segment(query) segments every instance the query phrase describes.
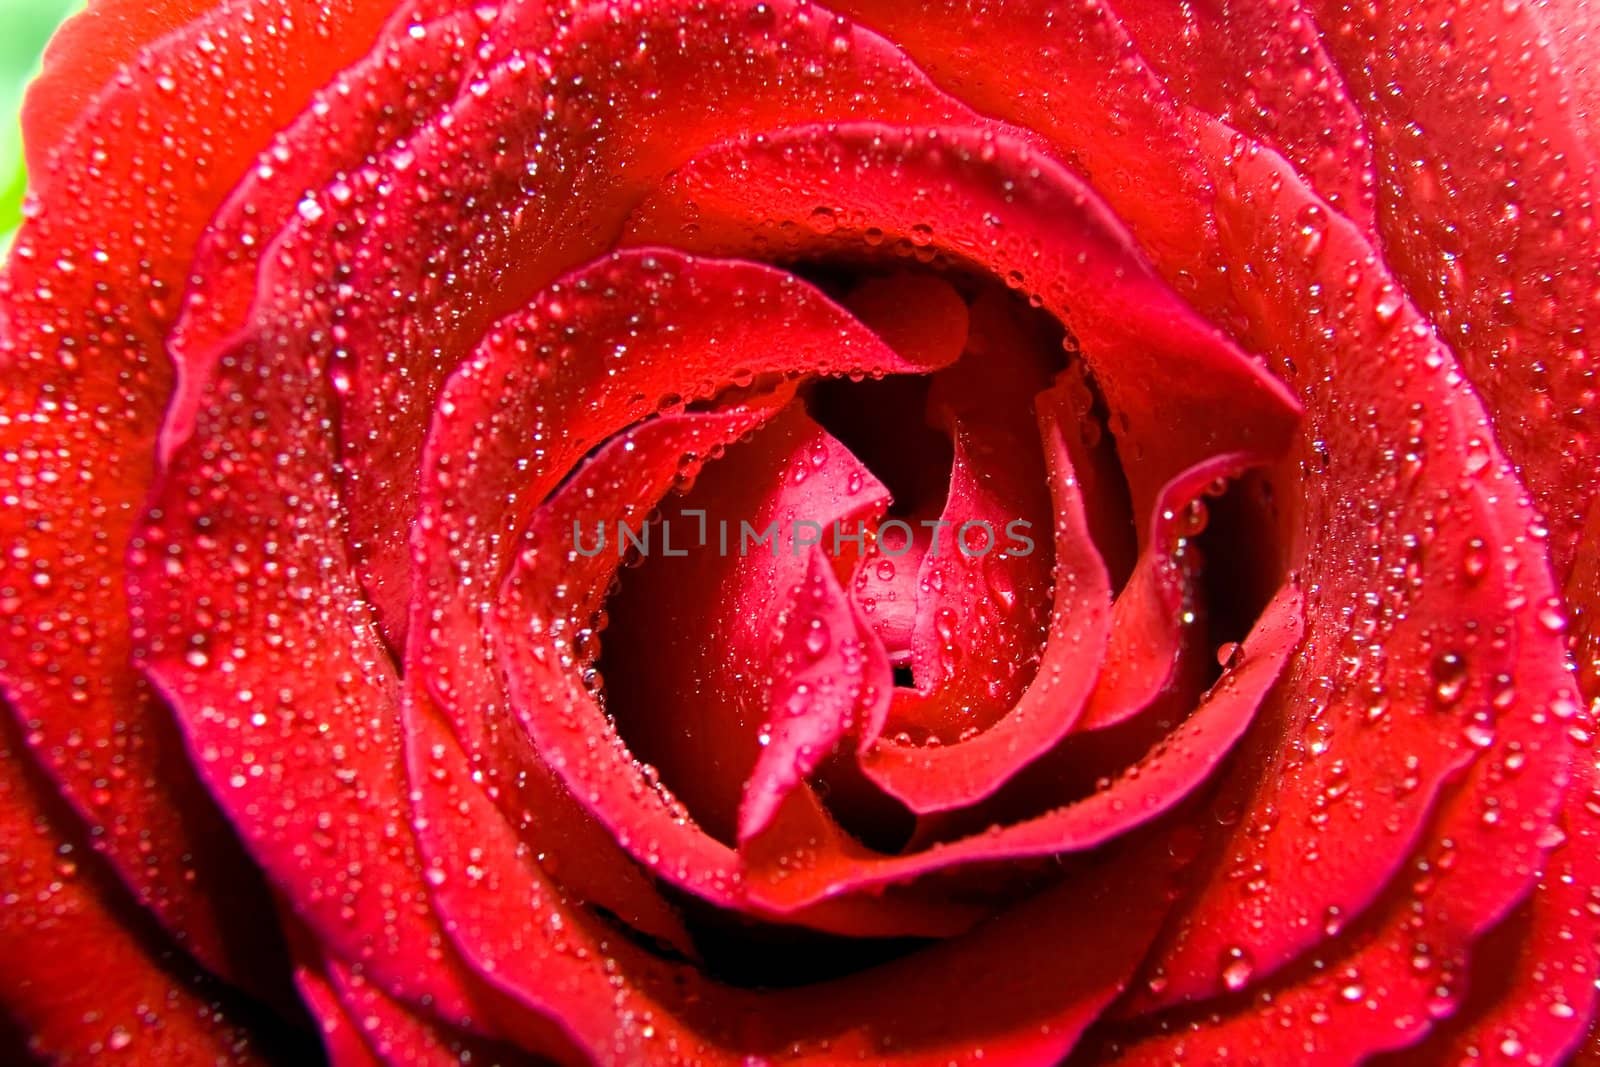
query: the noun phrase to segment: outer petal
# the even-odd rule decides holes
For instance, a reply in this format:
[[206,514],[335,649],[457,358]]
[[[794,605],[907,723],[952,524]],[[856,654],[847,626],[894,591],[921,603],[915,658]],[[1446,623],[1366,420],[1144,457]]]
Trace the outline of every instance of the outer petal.
[[[1059,1061],[1124,983],[1165,906],[1172,841],[1162,836],[1138,845],[955,941],[852,977],[795,990],[755,992],[719,986],[688,967],[656,959],[561,900],[500,828],[446,729],[413,722],[411,756],[426,839],[438,843],[441,876],[431,879],[463,952],[512,998],[559,1021],[598,1062],[624,1064],[656,1060],[712,1064],[747,1063],[752,1055],[799,1063],[1022,1064]],[[474,838],[483,844],[471,857],[462,853]]]
[[[1467,995],[1459,1009],[1419,1046],[1392,1055],[1385,1067],[1459,1063],[1560,1064],[1581,1044],[1595,1009],[1597,948],[1592,909],[1600,905],[1600,863],[1596,863],[1595,815],[1583,806],[1596,804],[1597,795],[1591,788],[1593,765],[1588,763],[1580,773],[1584,779],[1565,822],[1579,831],[1557,847],[1533,896],[1473,949]],[[1552,827],[1548,840],[1563,840],[1567,831]]]
[[[0,283],[0,456],[0,540],[13,547],[0,562],[0,677],[28,742],[82,816],[105,833],[98,839],[120,875],[212,967],[228,971],[228,936],[260,929],[228,924],[224,916],[244,870],[224,825],[201,796],[161,704],[130,665],[121,558],[133,518],[148,488],[152,446],[169,380],[161,349],[195,240],[223,195],[269,135],[301,107],[312,91],[368,46],[391,5],[262,0],[204,14],[156,41],[151,35],[186,8],[159,8],[153,17],[113,15],[149,44],[125,73],[105,87],[43,162],[36,157],[36,200]],[[95,89],[121,52],[86,57],[83,84]],[[64,72],[86,45],[76,30],[53,60]],[[61,85],[64,73],[36,92],[35,115]],[[275,32],[248,35],[238,28],[247,13]],[[38,118],[46,143],[63,119]]]
[[[387,535],[414,519],[420,441],[442,384],[492,322],[524,305],[555,278],[608,251],[633,203],[695,150],[737,131],[819,119],[870,116],[893,122],[954,120],[968,113],[928,83],[894,48],[864,30],[836,35],[830,22],[793,0],[706,5],[688,0],[629,6],[581,5],[553,36],[539,19],[513,18],[491,44],[496,65],[473,76],[467,94],[345,204],[297,227],[264,277],[258,321],[295,336],[295,347],[319,354],[342,391],[339,421],[344,480],[360,562],[368,580],[385,579],[392,601],[407,599],[392,586],[405,571],[406,547]],[[507,223],[481,232],[476,222],[488,216]],[[693,83],[694,93],[661,90]]]
[[[1160,951],[1146,1000],[1165,1002],[1242,985],[1311,949],[1376,901],[1409,853],[1470,852],[1486,864],[1470,894],[1432,895],[1440,956],[1459,955],[1530,888],[1542,861],[1540,841],[1564,792],[1571,742],[1559,717],[1578,708],[1562,666],[1562,643],[1539,610],[1553,593],[1513,476],[1488,444],[1480,410],[1412,309],[1401,300],[1348,221],[1327,215],[1268,152],[1246,149],[1231,155],[1220,131],[1214,143],[1229,180],[1222,233],[1238,261],[1262,264],[1254,305],[1261,345],[1300,383],[1309,408],[1298,573],[1322,593],[1307,605],[1307,651],[1280,692],[1299,699],[1271,701],[1218,804],[1239,820],[1202,862],[1195,889]],[[1413,1040],[1428,1025],[1398,992],[1376,1004],[1398,1029],[1346,1028],[1338,1043],[1370,1033],[1374,1049]],[[1392,971],[1380,942],[1402,935],[1375,919],[1352,950]],[[1270,1044],[1271,1018],[1234,1016],[1217,1034],[1250,1032]],[[1325,223],[1320,244],[1307,248],[1290,222],[1298,217]],[[1329,277],[1327,309],[1296,306],[1318,277]],[[1357,485],[1372,502],[1365,516],[1345,503]],[[1322,989],[1320,979],[1297,986],[1308,1002]],[[1400,887],[1382,905],[1398,921]],[[1447,783],[1470,767],[1467,785],[1447,791]],[[1337,316],[1325,334],[1315,326],[1321,313]],[[1335,414],[1362,411],[1359,423]],[[1486,804],[1502,813],[1481,819]],[[1333,286],[1348,271],[1349,288]]]
[[178,376],[161,432],[161,455],[166,461],[190,434],[215,364],[246,327],[263,257],[273,248],[273,238],[295,217],[313,214],[356,195],[352,186],[371,180],[375,160],[398,150],[455,96],[480,43],[484,22],[476,13],[450,13],[427,21],[420,12],[412,19],[408,14],[406,33],[386,33],[375,49],[321,90],[291,125],[275,135],[238,186],[227,197],[197,243],[188,272],[188,293],[167,345]]
[[1594,338],[1600,330],[1600,218],[1596,218],[1597,172],[1592,128],[1581,120],[1567,69],[1593,68],[1592,46],[1560,53],[1539,5],[1420,0],[1375,6],[1329,0],[1310,5],[1368,118],[1380,171],[1379,224],[1386,258],[1401,285],[1458,357],[1493,419],[1495,437],[1514,462],[1551,526],[1550,550],[1560,579],[1571,567],[1588,502],[1600,487],[1600,402],[1595,389]]
[[220,5],[221,0],[96,0],[57,29],[46,50],[41,70],[28,89],[22,117],[28,168],[32,173],[35,193],[41,188],[41,177],[50,174],[49,162],[54,151],[117,72],[137,59],[140,52],[164,36],[187,26]]
[[912,4],[899,0],[843,0],[830,6],[884,34],[907,52],[941,86],[982,113],[1038,133],[1054,148],[1053,154],[1099,190],[1113,211],[1185,297],[1201,292],[1216,300],[1224,298],[1207,262],[1213,231],[1210,184],[1177,102],[1143,59],[1112,6],[1104,3],[1058,5],[1032,0],[997,5],[978,0]]
[[407,813],[403,770],[398,765],[398,681],[354,580],[340,524],[340,505],[327,480],[333,462],[325,430],[328,408],[303,365],[270,362],[253,348],[237,349],[198,420],[195,434],[162,473],[128,557],[133,614],[145,672],[171,701],[200,775],[257,859],[329,955],[355,965],[399,998],[427,1004],[444,1019],[463,1025],[475,1016],[469,984],[462,980],[428,905]]
[[1287,158],[1322,198],[1369,235],[1373,232],[1376,194],[1371,141],[1339,70],[1323,44],[1319,26],[1299,0],[1209,0],[1185,4],[1162,0],[1120,0],[1114,7],[1172,95],[1247,134]]
[[0,954],[7,962],[0,974],[0,1009],[27,1032],[29,1051],[58,1064],[95,1064],[120,1053],[151,1063],[210,1063],[248,1064],[268,1062],[239,1023],[238,1012],[222,1003],[222,992],[166,940],[127,898],[121,885],[73,829],[74,817],[28,760],[12,723],[0,720]]

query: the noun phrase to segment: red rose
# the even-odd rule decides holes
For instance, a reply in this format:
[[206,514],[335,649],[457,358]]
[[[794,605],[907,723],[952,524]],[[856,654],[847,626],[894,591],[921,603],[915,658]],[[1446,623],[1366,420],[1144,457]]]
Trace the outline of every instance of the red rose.
[[27,1055],[70,1062],[305,1061],[317,1034],[333,1063],[1346,1063],[1563,1062],[1579,1053],[1594,1014],[1599,922],[1592,717],[1600,690],[1600,446],[1591,324],[1600,306],[1588,14],[1576,4],[978,3],[639,2],[630,4],[100,1],[61,32],[25,116],[34,199],[3,276],[3,485],[0,996]]

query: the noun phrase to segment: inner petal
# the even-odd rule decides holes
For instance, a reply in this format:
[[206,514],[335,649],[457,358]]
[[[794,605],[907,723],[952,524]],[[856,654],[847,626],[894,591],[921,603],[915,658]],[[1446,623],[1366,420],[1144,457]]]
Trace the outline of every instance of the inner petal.
[[[808,714],[824,678],[798,682],[786,664],[793,643],[784,633],[816,553],[847,577],[870,518],[883,511],[888,490],[845,448],[794,404],[748,443],[736,446],[707,468],[690,493],[663,501],[657,521],[638,533],[640,565],[625,574],[608,607],[611,622],[602,642],[601,674],[607,681],[607,709],[635,756],[653,765],[706,831],[726,842],[737,841],[741,798],[766,745],[771,743],[775,677],[808,688],[782,694],[782,702]],[[837,640],[856,641],[856,636],[815,631],[797,636],[823,659]],[[847,704],[854,709],[862,682],[830,671],[827,688],[852,688]],[[824,731],[837,741],[838,728]]]

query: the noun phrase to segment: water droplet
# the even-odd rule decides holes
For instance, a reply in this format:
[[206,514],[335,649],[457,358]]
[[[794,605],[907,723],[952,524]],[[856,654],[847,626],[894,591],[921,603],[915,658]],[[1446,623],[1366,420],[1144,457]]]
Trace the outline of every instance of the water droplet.
[[1238,992],[1248,985],[1254,973],[1254,960],[1243,947],[1233,947],[1225,955],[1222,976],[1225,987],[1232,992]]
[[1541,607],[1538,612],[1538,620],[1541,626],[1548,632],[1555,634],[1564,633],[1568,626],[1568,619],[1559,601],[1552,599]]
[[1434,696],[1438,703],[1446,707],[1452,706],[1459,701],[1467,682],[1467,666],[1464,657],[1455,652],[1445,652],[1436,657],[1433,661],[1431,669],[1434,686]]
[[804,638],[804,646],[808,654],[815,658],[822,656],[828,650],[830,639],[830,634],[826,623],[821,619],[812,619],[807,626]]
[[1298,233],[1295,248],[1304,259],[1311,260],[1315,258],[1324,245],[1328,222],[1326,210],[1318,204],[1307,204],[1297,215]]
[[1403,306],[1403,299],[1392,286],[1387,284],[1380,288],[1377,298],[1374,304],[1374,317],[1380,326],[1387,327],[1393,324]]
[[825,235],[833,233],[838,228],[838,222],[834,209],[824,206],[818,206],[811,213],[808,220],[811,229],[819,234]]

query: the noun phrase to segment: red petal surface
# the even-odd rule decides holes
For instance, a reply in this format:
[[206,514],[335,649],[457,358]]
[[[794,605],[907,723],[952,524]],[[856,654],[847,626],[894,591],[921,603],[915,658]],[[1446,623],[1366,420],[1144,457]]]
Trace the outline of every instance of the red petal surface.
[[844,0],[829,6],[884,34],[911,57],[934,81],[981,113],[1040,134],[1054,150],[1053,155],[1091,184],[1183,295],[1224,296],[1207,262],[1213,237],[1208,178],[1177,102],[1138,53],[1135,43],[1109,4],[1059,5],[1033,0],[998,5],[981,0],[963,0],[935,5],[888,0]]
[[[1569,839],[1558,826],[1548,833],[1549,841],[1563,841],[1549,857],[1545,872],[1532,898],[1473,948],[1466,997],[1459,1009],[1418,1046],[1390,1056],[1391,1066],[1473,1062],[1562,1064],[1584,1038],[1594,1008],[1597,952],[1592,916],[1597,890],[1594,814],[1575,804],[1566,822],[1583,828]],[[1584,804],[1595,804],[1597,796],[1586,784],[1573,796]]]
[[[1039,401],[1039,423],[1049,477],[1039,476],[1052,493],[1055,516],[1047,525],[1053,530],[1055,569],[1052,616],[1035,674],[1014,707],[998,722],[960,744],[935,746],[900,744],[886,738],[862,754],[862,769],[882,788],[919,813],[971,803],[993,792],[1019,767],[1048,750],[1067,732],[1092,690],[1104,652],[1110,613],[1110,585],[1089,534],[1075,469],[1085,452],[1069,389],[1061,385],[1042,395]],[[969,653],[986,654],[985,646],[971,645]],[[1046,537],[1043,523],[1035,528],[1040,538]]]
[[[759,423],[762,413],[734,412],[722,415],[662,416],[609,443],[531,517],[490,624],[515,709],[539,756],[627,851],[668,883],[714,903],[776,918],[798,908],[772,895],[778,887],[744,882],[740,859],[727,842],[734,841],[736,809],[758,749],[755,734],[761,720],[739,722],[727,707],[710,701],[694,716],[696,692],[738,694],[737,686],[679,687],[670,677],[648,691],[672,742],[686,732],[695,743],[651,755],[662,762],[680,752],[697,762],[659,769],[639,761],[584,683],[583,630],[591,624],[620,561],[611,553],[583,557],[569,544],[572,531],[620,521],[636,529],[673,486],[690,455],[703,456],[715,443],[727,444]],[[961,907],[923,908],[891,898],[864,898],[795,919],[841,932],[922,933],[966,925]],[[744,448],[756,472],[779,461],[788,483],[799,469],[810,470],[813,447],[821,438],[804,414],[792,411]],[[806,812],[807,793],[795,793],[769,834],[779,843],[799,834],[838,832]],[[738,628],[727,634],[729,660],[752,649]],[[723,821],[720,841],[696,821],[716,819],[720,798]],[[720,476],[738,468],[737,450],[712,468]],[[759,558],[772,567],[805,559],[790,555],[787,543],[776,559]],[[732,479],[760,489],[772,481],[758,478]],[[768,648],[756,645],[757,666],[766,668]],[[662,641],[682,627],[668,617]],[[678,648],[665,662],[676,663],[692,651]],[[741,560],[701,553],[717,564]],[[794,505],[779,494],[778,515]],[[773,587],[762,581],[749,588],[769,593]],[[870,503],[874,492],[864,487],[860,502]],[[708,585],[700,595],[713,594],[721,587]],[[687,802],[672,793],[684,788]],[[756,714],[768,715],[764,701]]]
[[[1203,320],[1155,275],[1121,223],[1084,183],[1003,128],[949,127],[911,131],[864,123],[799,129],[729,143],[693,159],[636,212],[629,225],[629,243],[663,243],[726,254],[771,245],[770,230],[779,229],[785,256],[839,254],[899,241],[969,263],[1031,295],[1071,330],[1106,397],[1137,514],[1150,514],[1161,486],[1181,472],[1222,453],[1241,452],[1266,460],[1288,446],[1297,421],[1297,406],[1274,378]],[[1224,422],[1208,414],[1224,407],[1235,415]],[[821,212],[831,220],[824,228],[807,224]]]
[[[738,814],[737,840],[745,843],[768,828],[789,795],[804,784],[852,730],[866,731],[869,723],[881,724],[893,682],[888,662],[844,592],[824,551],[814,548],[809,551],[806,575],[791,597],[775,650],[769,654],[771,677],[767,695],[767,718],[757,729],[761,751],[745,783]],[[718,695],[723,699],[732,693],[724,687]]]
[[[517,1059],[468,1032],[490,1033],[557,1060],[1052,1062],[1066,1055],[1156,949],[1088,1055],[1099,1062],[1560,1060],[1583,1039],[1597,964],[1590,770],[1566,798],[1572,760],[1588,757],[1600,656],[1596,406],[1585,340],[1597,255],[1585,24],[1554,1],[1473,8],[1438,0],[1382,7],[1292,0],[1247,4],[844,3],[896,45],[808,3],[511,6],[499,17],[424,0],[399,12],[274,0],[139,10],[104,0],[62,36],[27,121],[43,211],[24,228],[0,298],[8,550],[0,574],[0,677],[44,776],[0,751],[0,790],[19,798],[0,870],[41,906],[6,912],[0,935],[75,960],[111,945],[118,989],[88,988],[136,1013],[158,1059],[242,1049],[185,960],[127,917],[96,857],[36,889],[79,815],[115,870],[207,966],[226,970],[235,887],[254,885],[207,788],[311,934],[300,981],[340,1063]],[[935,421],[954,443],[949,492],[916,516],[1055,519],[1049,554],[975,562],[918,542],[903,571],[849,584],[857,553],[647,559],[609,591],[619,560],[578,552],[571,524],[748,515],[878,520],[889,500],[865,463],[802,412],[803,379],[865,373],[934,375]],[[787,991],[721,985],[705,916],[719,909],[760,935],[946,938],[901,960]],[[1065,325],[1069,368],[1042,400],[1043,465],[1021,407],[1050,379],[997,355],[964,273],[1001,278]],[[28,1027],[72,1055],[108,1049],[48,956],[0,990]],[[841,262],[872,269],[837,305],[774,269],[641,247],[575,270],[622,241],[788,261],[830,288]],[[1224,762],[1209,844],[1143,826],[1194,797]],[[1200,529],[1222,493],[1266,528],[1233,559]],[[1215,633],[1278,591],[1203,697]],[[182,375],[153,498],[144,507],[172,344]],[[979,926],[976,918],[1044,867],[1063,883]],[[876,852],[878,818],[917,820],[905,852]],[[1041,796],[1043,815],[959,837]],[[1196,856],[1169,920],[1168,870]],[[925,692],[893,697],[892,657]],[[41,808],[57,783],[75,812]]]
[[[1551,527],[1549,550],[1560,578],[1570,569],[1588,502],[1600,486],[1600,413],[1588,339],[1600,328],[1594,278],[1600,270],[1600,230],[1595,220],[1596,168],[1592,128],[1578,119],[1566,69],[1596,66],[1581,49],[1560,56],[1546,15],[1537,4],[1476,5],[1430,0],[1371,6],[1329,0],[1308,5],[1328,32],[1325,39],[1365,111],[1379,169],[1379,225],[1385,257],[1397,280],[1455,354],[1485,402],[1497,441],[1515,464]],[[1552,23],[1566,22],[1559,8],[1548,13]]]
[[41,186],[40,176],[49,175],[51,155],[117,73],[139,57],[140,52],[164,36],[178,30],[220,6],[219,0],[95,0],[57,29],[46,50],[40,71],[27,91],[22,117],[28,166],[36,194]]
[[[1008,299],[995,311],[991,302],[975,308],[974,330],[966,359],[933,377],[926,418],[949,435],[954,455],[943,511],[939,513],[917,575],[916,615],[910,651],[913,672],[922,700],[898,701],[890,721],[895,729],[913,729],[949,742],[989,727],[1010,709],[1037,665],[1050,610],[1053,553],[1051,492],[1037,430],[1031,418],[1035,398],[1051,384],[1051,355],[1020,346],[997,350],[989,319],[1017,310]],[[1012,522],[1022,522],[1038,551],[1013,552]]]
[[399,998],[426,1001],[444,1018],[463,1023],[473,1015],[471,1000],[428,905],[407,812],[404,772],[398,765],[398,680],[356,585],[341,528],[339,501],[326,477],[332,462],[326,433],[327,401],[310,385],[309,368],[262,360],[253,347],[235,351],[187,443],[160,476],[145,523],[135,536],[128,563],[136,632],[146,673],[173,705],[198,771],[257,859],[330,955],[356,965]]
[[[0,561],[0,675],[27,742],[78,811],[101,832],[97,842],[138,895],[211,967],[229,972],[230,939],[253,937],[260,928],[234,921],[229,903],[248,879],[227,828],[200,794],[164,708],[130,664],[122,572],[123,547],[148,485],[152,447],[169,381],[161,348],[197,237],[217,204],[260,147],[334,71],[363,52],[388,13],[387,5],[266,0],[206,12],[158,41],[154,35],[188,9],[163,6],[139,16],[118,5],[105,11],[149,47],[61,133],[76,95],[32,111],[41,133],[33,147],[35,206],[17,238],[0,288],[1,450],[9,459],[0,475],[0,539],[17,547]],[[55,64],[93,91],[125,51],[102,54],[85,42],[93,14],[57,48]],[[246,35],[235,22],[247,12],[282,32]]]
[[[1451,874],[1472,887],[1429,897],[1430,950],[1449,961],[1528,890],[1540,864],[1538,841],[1563,791],[1571,743],[1553,709],[1578,707],[1561,667],[1561,639],[1541,619],[1552,590],[1529,534],[1532,517],[1503,461],[1494,451],[1477,402],[1346,221],[1323,214],[1322,243],[1307,249],[1292,223],[1314,204],[1266,152],[1233,153],[1216,144],[1230,184],[1220,203],[1234,259],[1272,266],[1256,273],[1250,310],[1260,321],[1258,340],[1302,391],[1308,411],[1298,572],[1308,591],[1306,652],[1267,707],[1218,803],[1237,822],[1197,866],[1196,888],[1158,950],[1147,1004],[1218,992],[1271,972],[1326,938],[1326,928],[1351,925],[1420,847],[1428,865],[1451,847],[1460,861]],[[1372,1024],[1314,1031],[1375,1049],[1416,1039],[1428,1015],[1398,987],[1373,1003],[1396,1031]],[[1384,956],[1399,931],[1374,917],[1356,948],[1373,967],[1404,973],[1406,955]],[[1219,1031],[1274,1043],[1272,1017],[1234,1015]],[[1335,304],[1302,306],[1318,277]],[[1293,987],[1309,1000],[1325,992],[1326,975]],[[1400,922],[1399,885],[1380,911]],[[1481,853],[1485,867],[1466,879],[1466,858]],[[1446,792],[1446,784],[1471,767],[1466,784]],[[1279,995],[1283,1012],[1300,1010]]]
[[[695,530],[695,514],[703,511],[708,527],[704,546],[691,542],[686,559],[666,558],[661,549],[622,579],[622,589],[606,605],[613,621],[601,639],[622,670],[607,683],[608,709],[637,757],[654,767],[705,830],[727,843],[743,839],[771,817],[777,802],[796,782],[751,776],[763,763],[769,775],[779,769],[767,756],[775,744],[791,763],[800,737],[786,737],[788,720],[806,733],[821,723],[802,724],[809,715],[832,717],[831,740],[837,742],[868,684],[886,699],[887,663],[877,679],[863,677],[866,656],[853,614],[836,581],[813,572],[833,566],[833,530],[850,533],[885,505],[888,492],[847,450],[793,404],[746,444],[737,445],[702,474],[691,493],[662,504],[664,526],[681,538]],[[804,699],[820,685],[848,690],[830,716],[825,695]],[[786,706],[796,670],[810,676],[799,699]],[[765,547],[745,543],[743,525],[770,533]],[[763,793],[765,819],[739,812]],[[511,581],[530,581],[529,568],[520,561]],[[568,767],[563,773],[588,775],[582,768]],[[831,747],[811,754],[820,762]]]
[[[770,894],[781,895],[787,907],[807,906],[847,893],[897,883],[967,863],[1055,855],[1092,850],[1170,810],[1203,783],[1245,731],[1297,645],[1302,632],[1299,594],[1286,589],[1264,614],[1245,646],[1242,660],[1203,699],[1192,715],[1167,739],[1116,780],[1083,799],[1029,820],[905,855],[891,857],[819,850],[806,865],[788,864]],[[772,862],[765,856],[754,856],[762,867]],[[777,870],[764,871],[776,879]]]
[[[558,276],[608,251],[629,210],[648,189],[695,151],[739,131],[821,119],[871,117],[893,122],[952,121],[967,112],[931,86],[895,49],[864,30],[843,32],[793,0],[727,7],[674,0],[616,12],[593,4],[580,7],[553,37],[540,18],[508,19],[491,44],[497,65],[475,74],[454,107],[398,153],[391,153],[377,181],[312,224],[300,219],[262,281],[260,320],[298,337],[294,347],[322,354],[342,390],[340,431],[352,535],[367,579],[385,581],[385,599],[405,599],[393,584],[405,570],[406,550],[391,533],[406,528],[416,514],[416,474],[424,431],[444,381],[493,321],[523,306]],[[506,225],[482,228],[483,218],[503,219]]]
[[220,991],[144,917],[74,827],[74,815],[56,796],[50,782],[31,766],[12,722],[0,722],[0,955],[8,962],[0,975],[0,1009],[27,1033],[30,1051],[57,1064],[93,1064],[120,1055],[151,1063],[264,1063],[243,1029],[219,1000]]
[[1186,104],[1197,107],[1287,158],[1314,192],[1368,234],[1373,233],[1376,193],[1371,141],[1339,69],[1324,47],[1319,27],[1299,0],[1242,3],[1220,0],[1177,5],[1163,0],[1119,0],[1114,7],[1147,61],[1157,70],[1165,87]]
[[355,187],[374,180],[376,169],[371,162],[403,144],[456,95],[485,25],[477,15],[456,13],[426,22],[406,12],[405,31],[385,34],[376,48],[315,94],[309,106],[286,129],[279,131],[217,211],[194,250],[182,312],[167,342],[178,375],[161,432],[161,455],[167,460],[192,430],[195,413],[203,402],[213,366],[246,326],[262,259],[272,251],[274,239],[295,215],[313,215],[356,196]]
[[798,1063],[1017,1064],[1054,1061],[1065,1053],[1122,987],[1152,934],[1168,898],[1169,842],[1165,837],[1132,849],[961,938],[852,977],[794,990],[755,992],[716,985],[690,968],[661,962],[601,929],[552,891],[497,821],[445,728],[415,720],[408,735],[425,841],[440,847],[442,877],[430,878],[444,910],[460,919],[453,929],[464,953],[519,1002],[558,1021],[595,1058],[623,1062],[676,1057],[707,1064],[748,1062],[749,1055],[777,1055]]

